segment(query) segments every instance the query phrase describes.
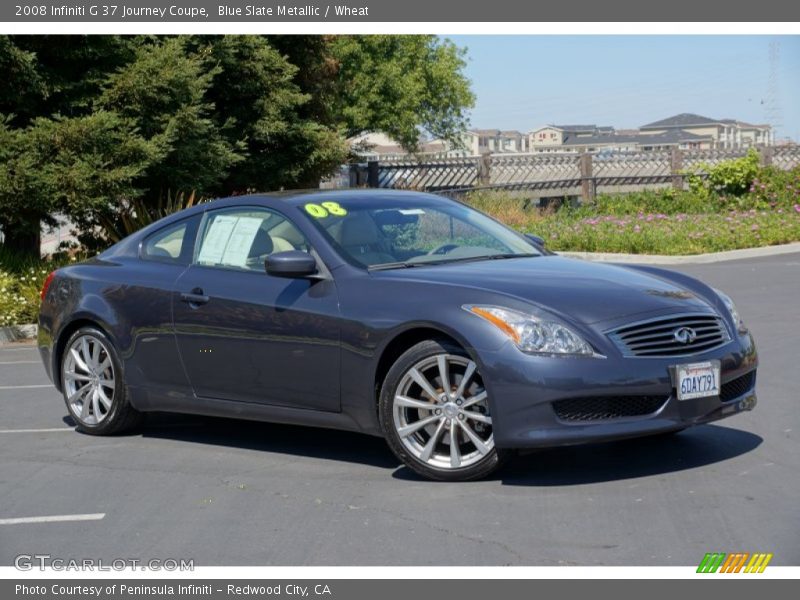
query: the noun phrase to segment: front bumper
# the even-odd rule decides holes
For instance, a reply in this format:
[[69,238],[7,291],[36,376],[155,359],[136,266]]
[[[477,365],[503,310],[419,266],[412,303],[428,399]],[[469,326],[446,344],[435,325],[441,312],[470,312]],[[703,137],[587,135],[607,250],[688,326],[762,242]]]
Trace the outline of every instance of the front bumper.
[[[721,419],[740,412],[752,410],[756,406],[755,376],[758,360],[752,337],[746,334],[717,349],[689,357],[673,358],[626,358],[619,355],[606,358],[546,357],[525,355],[510,343],[497,350],[480,352],[485,384],[490,397],[495,445],[501,448],[527,448],[569,445],[628,438],[668,432]],[[713,359],[721,361],[722,398],[717,396],[678,401],[669,369],[677,364],[707,361]],[[637,415],[605,413],[582,419],[565,419],[563,411],[556,412],[554,402],[580,399],[588,406],[595,400],[601,404],[613,398],[617,406],[624,406],[626,397],[635,402],[643,398],[657,399],[652,411]]]

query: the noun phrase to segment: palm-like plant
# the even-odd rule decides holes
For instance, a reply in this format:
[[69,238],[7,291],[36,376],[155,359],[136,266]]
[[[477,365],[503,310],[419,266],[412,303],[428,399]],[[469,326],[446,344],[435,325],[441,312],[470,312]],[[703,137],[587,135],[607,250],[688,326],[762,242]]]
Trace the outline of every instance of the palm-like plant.
[[183,191],[173,194],[170,189],[164,194],[160,194],[155,205],[147,203],[142,198],[137,198],[127,203],[123,209],[113,214],[99,215],[99,222],[108,239],[115,243],[144,227],[166,216],[206,201],[206,198],[198,198],[194,190],[187,195]]

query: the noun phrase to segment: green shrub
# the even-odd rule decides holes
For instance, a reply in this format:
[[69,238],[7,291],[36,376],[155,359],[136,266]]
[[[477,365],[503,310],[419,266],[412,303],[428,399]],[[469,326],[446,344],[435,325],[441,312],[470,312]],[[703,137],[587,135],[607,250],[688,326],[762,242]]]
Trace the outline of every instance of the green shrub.
[[0,270],[0,326],[19,325],[37,322],[40,299],[39,295],[44,279],[50,271],[42,269],[29,268],[23,272],[13,274],[6,271]]
[[758,151],[751,148],[744,157],[722,161],[715,165],[702,164],[687,174],[690,190],[699,196],[713,194],[738,197],[747,193],[760,171],[760,159]]

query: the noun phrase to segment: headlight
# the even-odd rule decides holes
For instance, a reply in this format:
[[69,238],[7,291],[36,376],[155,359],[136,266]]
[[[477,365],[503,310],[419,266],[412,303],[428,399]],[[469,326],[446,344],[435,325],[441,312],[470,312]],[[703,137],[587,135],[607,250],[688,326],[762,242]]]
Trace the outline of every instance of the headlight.
[[747,329],[737,310],[736,306],[730,297],[722,291],[716,289],[714,290],[722,300],[729,312],[736,326],[737,331],[740,333],[746,333]]
[[464,305],[462,308],[484,319],[499,329],[511,339],[521,351],[532,353],[572,355],[593,355],[594,351],[591,346],[576,333],[562,324],[510,309],[494,306],[472,305]]

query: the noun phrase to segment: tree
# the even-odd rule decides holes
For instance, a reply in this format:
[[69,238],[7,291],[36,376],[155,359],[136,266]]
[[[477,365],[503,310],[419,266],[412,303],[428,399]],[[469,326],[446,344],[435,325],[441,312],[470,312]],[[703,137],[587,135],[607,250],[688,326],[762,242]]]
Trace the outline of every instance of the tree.
[[318,186],[321,177],[331,172],[346,160],[348,151],[338,129],[319,119],[307,107],[313,100],[312,95],[303,91],[298,82],[301,70],[278,51],[267,38],[255,36],[218,36],[194,40],[210,67],[216,69],[208,97],[213,102],[219,123],[230,120],[224,130],[227,136],[237,136],[246,143],[244,160],[233,167],[220,191],[269,190]]
[[209,197],[234,193],[314,186],[348,159],[347,137],[366,131],[382,130],[413,150],[423,132],[455,141],[466,125],[465,111],[474,100],[463,72],[464,54],[450,42],[430,36],[0,36],[0,67],[6,78],[0,96],[0,225],[7,245],[33,253],[37,250],[40,223],[52,224],[54,213],[67,214],[86,234],[95,231],[98,225],[123,222],[122,213],[164,206],[163,198],[194,195]]
[[69,118],[38,118],[23,130],[10,129],[4,123],[0,128],[0,204],[3,208],[0,218],[0,225],[5,235],[4,245],[24,253],[32,240],[38,239],[40,222],[54,226],[54,213],[68,214],[82,230],[88,231],[96,224],[98,215],[107,211],[110,198],[120,204],[139,196],[143,192],[134,184],[158,155],[158,149],[135,132],[131,123],[113,112],[99,111],[86,116]]
[[187,50],[185,38],[171,38],[154,43],[144,43],[138,47],[131,62],[106,78],[104,89],[96,104],[104,110],[112,111],[128,119],[138,133],[158,149],[154,159],[138,183],[153,200],[170,189],[177,190],[195,189],[201,195],[215,193],[233,165],[242,160],[244,144],[225,135],[224,130],[232,128],[234,119],[220,117],[208,95],[213,80],[221,71],[220,67],[209,65],[202,54]]
[[475,104],[469,81],[462,72],[465,66],[465,52],[449,41],[430,35],[376,35],[368,36],[275,36],[270,38],[295,64],[302,65],[298,78],[301,88],[313,97],[310,107],[318,120],[340,129],[348,137],[371,131],[382,131],[394,138],[409,150],[416,150],[422,132],[457,144],[468,123],[466,111]]

